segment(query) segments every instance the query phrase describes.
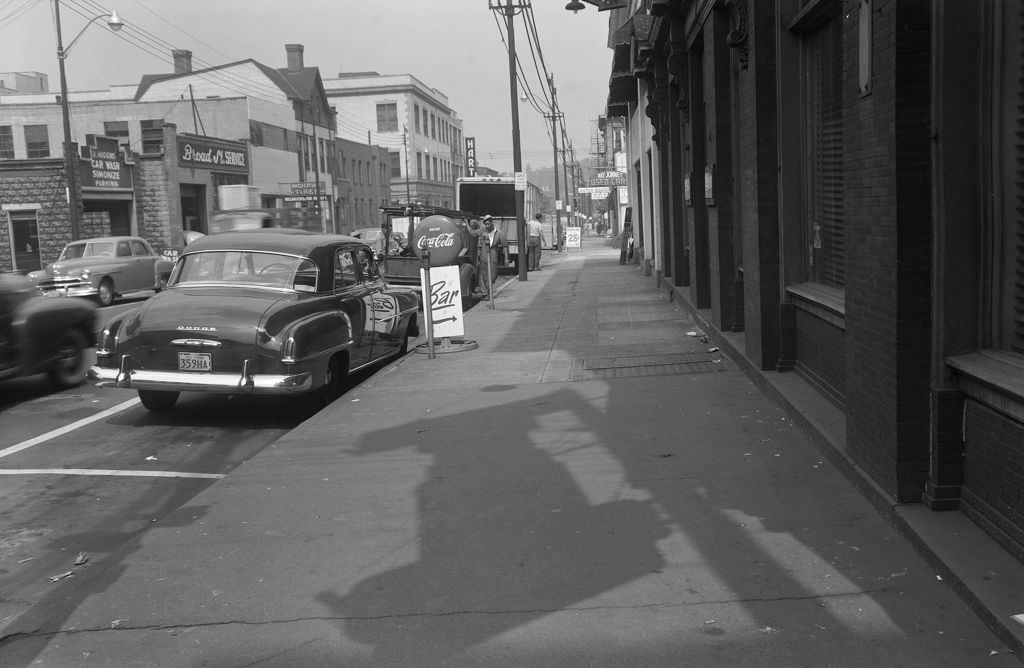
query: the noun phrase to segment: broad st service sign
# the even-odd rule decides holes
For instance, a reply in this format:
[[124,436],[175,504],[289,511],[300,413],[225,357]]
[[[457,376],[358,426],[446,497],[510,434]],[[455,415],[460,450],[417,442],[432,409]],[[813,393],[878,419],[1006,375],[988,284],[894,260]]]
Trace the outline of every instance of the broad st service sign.
[[178,135],[178,161],[180,167],[199,168],[220,172],[231,172],[248,173],[248,154],[244,143],[187,135]]

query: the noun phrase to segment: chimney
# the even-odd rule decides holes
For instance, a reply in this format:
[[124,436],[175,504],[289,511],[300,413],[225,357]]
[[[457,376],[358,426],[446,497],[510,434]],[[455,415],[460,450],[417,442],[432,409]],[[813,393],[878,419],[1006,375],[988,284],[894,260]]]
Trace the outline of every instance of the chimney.
[[304,68],[303,59],[303,54],[304,48],[302,44],[285,44],[287,56],[287,68],[288,72],[293,73],[301,72]]
[[192,72],[192,52],[189,50],[172,50],[172,54],[174,65],[174,74],[180,74]]

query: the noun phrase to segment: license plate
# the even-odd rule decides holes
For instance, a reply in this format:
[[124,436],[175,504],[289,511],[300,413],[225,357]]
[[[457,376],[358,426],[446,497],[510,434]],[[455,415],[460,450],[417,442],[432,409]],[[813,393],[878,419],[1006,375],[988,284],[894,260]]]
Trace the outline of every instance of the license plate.
[[180,371],[212,371],[212,356],[208,353],[200,353],[178,352],[178,367]]

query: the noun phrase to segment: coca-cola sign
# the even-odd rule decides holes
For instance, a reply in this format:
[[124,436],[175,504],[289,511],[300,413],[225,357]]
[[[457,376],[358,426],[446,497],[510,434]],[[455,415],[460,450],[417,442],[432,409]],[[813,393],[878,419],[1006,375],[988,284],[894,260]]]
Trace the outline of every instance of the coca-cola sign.
[[430,266],[434,267],[454,264],[466,246],[465,236],[468,232],[465,224],[442,215],[434,215],[422,219],[415,227],[413,237],[413,247],[418,256],[422,257],[425,252],[429,252]]

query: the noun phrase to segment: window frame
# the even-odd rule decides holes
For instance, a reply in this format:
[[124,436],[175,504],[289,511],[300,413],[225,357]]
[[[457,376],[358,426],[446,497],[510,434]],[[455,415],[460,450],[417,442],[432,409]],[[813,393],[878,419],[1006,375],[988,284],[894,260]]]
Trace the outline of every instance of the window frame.
[[[35,158],[46,158],[51,156],[48,126],[44,124],[34,124],[23,126],[26,157],[30,159]],[[30,137],[30,133],[42,131],[45,140],[34,139]],[[44,149],[39,145],[45,145]]]
[[[802,169],[803,193],[804,274],[807,281],[845,291],[846,258],[845,173],[842,156],[844,123],[843,80],[843,40],[841,3],[836,3],[828,14],[816,25],[800,32],[801,104],[801,124],[803,147]],[[821,83],[837,87],[831,91],[823,88]],[[826,175],[825,163],[830,163],[831,167]],[[826,72],[818,67],[829,67],[831,72]],[[831,107],[825,110],[824,103],[831,103]],[[830,94],[835,96],[828,100],[824,99]],[[827,114],[833,117],[825,121]]]
[[397,102],[382,102],[375,105],[377,126],[377,133],[399,132]]
[[0,159],[15,159],[16,155],[15,150],[13,126],[9,125],[0,125]]

